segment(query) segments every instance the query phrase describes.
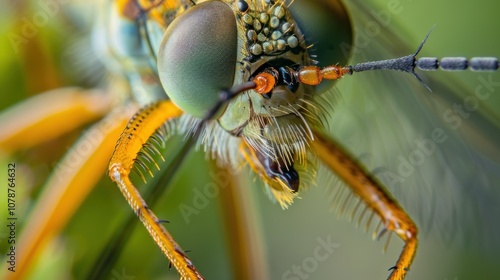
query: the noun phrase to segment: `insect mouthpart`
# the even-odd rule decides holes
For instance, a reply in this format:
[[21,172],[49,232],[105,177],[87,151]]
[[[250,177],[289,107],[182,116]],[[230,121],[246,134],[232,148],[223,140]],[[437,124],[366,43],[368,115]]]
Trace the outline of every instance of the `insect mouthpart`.
[[249,80],[255,81],[256,85],[255,91],[260,94],[267,99],[271,98],[272,94],[272,90],[277,86],[281,85],[286,86],[291,93],[296,93],[299,87],[299,84],[294,74],[297,63],[287,59],[277,59],[268,62],[264,64],[256,70]]
[[258,151],[255,151],[257,159],[259,160],[268,177],[283,182],[289,189],[295,193],[299,191],[299,185],[300,181],[298,172],[294,168],[293,164],[289,165],[284,162],[282,158],[274,159]]

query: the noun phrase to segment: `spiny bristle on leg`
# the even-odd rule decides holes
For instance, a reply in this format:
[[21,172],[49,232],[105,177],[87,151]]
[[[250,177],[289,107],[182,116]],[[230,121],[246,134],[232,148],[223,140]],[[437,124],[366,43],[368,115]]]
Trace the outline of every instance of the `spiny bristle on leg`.
[[160,171],[160,167],[157,160],[165,161],[163,156],[160,151],[160,150],[165,148],[166,142],[176,131],[177,124],[177,120],[170,120],[165,123],[158,128],[154,133],[143,145],[141,149],[137,154],[132,169],[140,178],[146,185],[148,181],[145,173],[149,174],[151,178],[154,178],[154,173],[149,166],[154,165],[157,170]]

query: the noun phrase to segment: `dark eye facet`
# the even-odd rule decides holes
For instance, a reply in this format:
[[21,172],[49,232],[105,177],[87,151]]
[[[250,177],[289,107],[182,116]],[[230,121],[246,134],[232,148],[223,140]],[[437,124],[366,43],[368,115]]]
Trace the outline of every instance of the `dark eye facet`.
[[236,68],[237,44],[237,30],[235,17],[231,8],[225,3],[218,1],[208,1],[194,6],[182,14],[167,28],[160,46],[158,57],[158,68],[160,79],[165,90],[174,103],[186,112],[196,117],[202,118],[217,102],[220,90],[232,87]]

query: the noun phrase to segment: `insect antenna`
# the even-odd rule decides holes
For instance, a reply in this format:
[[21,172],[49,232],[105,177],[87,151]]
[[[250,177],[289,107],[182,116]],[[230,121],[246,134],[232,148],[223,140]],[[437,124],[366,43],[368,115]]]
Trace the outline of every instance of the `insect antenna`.
[[[476,57],[469,59],[462,57],[447,57],[440,59],[433,57],[429,57],[415,58],[422,49],[431,33],[431,29],[419,46],[414,54],[392,59],[365,62],[347,66],[343,66],[333,65],[322,68],[315,66],[302,66],[295,68],[288,67],[280,69],[287,72],[287,77],[292,77],[293,81],[285,81],[289,84],[293,84],[300,83],[314,86],[318,85],[324,80],[336,80],[348,75],[352,75],[357,72],[377,70],[387,70],[400,71],[410,73],[421,82],[420,83],[430,91],[430,89],[415,71],[415,67],[424,71],[434,71],[440,69],[446,71],[463,71],[469,68],[473,71],[496,71],[499,66],[498,58],[492,57]],[[254,77],[257,86],[254,90],[260,94],[265,95],[271,91],[277,84],[286,83],[274,73],[278,72],[274,67],[270,67],[263,70]]]
[[394,59],[366,62],[357,64],[352,66],[348,66],[350,73],[367,71],[374,70],[392,70],[401,71],[413,74],[420,82],[423,85],[430,91],[432,91],[425,83],[415,71],[415,67],[417,67],[423,71],[434,71],[440,69],[446,71],[463,71],[470,67],[471,71],[496,71],[498,68],[498,59],[493,57],[474,57],[469,60],[464,57],[445,57],[440,60],[434,57],[424,57],[417,59],[416,57],[425,44],[433,29],[431,29],[419,46],[415,53],[410,55]]

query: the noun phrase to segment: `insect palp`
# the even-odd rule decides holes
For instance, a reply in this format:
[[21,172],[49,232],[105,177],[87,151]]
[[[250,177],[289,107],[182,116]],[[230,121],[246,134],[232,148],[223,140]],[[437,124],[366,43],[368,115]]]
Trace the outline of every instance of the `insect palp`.
[[265,70],[254,77],[253,81],[256,85],[254,91],[264,96],[264,98],[270,98],[269,94],[274,88],[278,83],[279,76],[278,71],[274,68],[271,67],[266,69]]
[[297,172],[292,165],[287,165],[284,160],[280,159],[276,160],[266,156],[258,151],[256,151],[257,158],[260,162],[264,168],[265,172],[267,173],[269,177],[278,179],[284,184],[293,192],[295,193],[299,191],[299,185],[300,181],[299,176]]

